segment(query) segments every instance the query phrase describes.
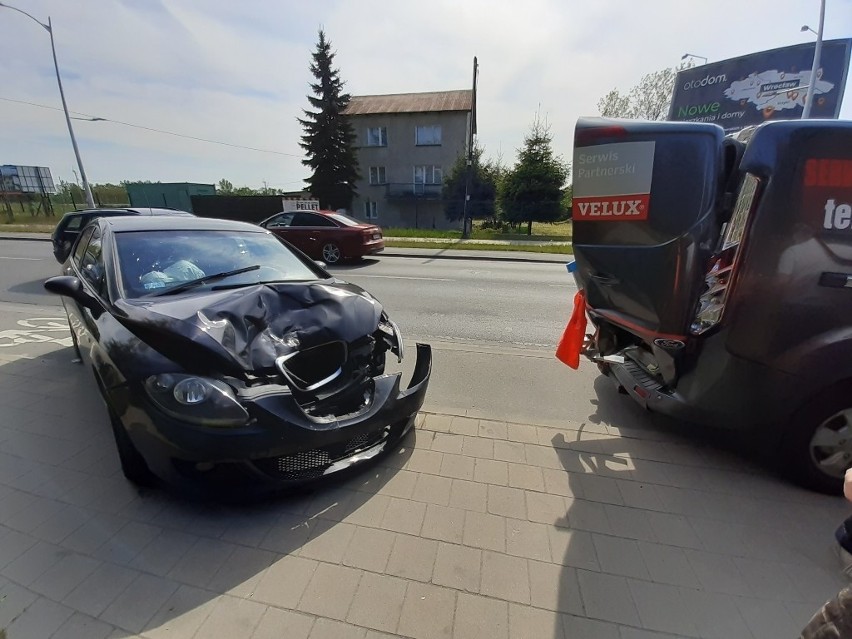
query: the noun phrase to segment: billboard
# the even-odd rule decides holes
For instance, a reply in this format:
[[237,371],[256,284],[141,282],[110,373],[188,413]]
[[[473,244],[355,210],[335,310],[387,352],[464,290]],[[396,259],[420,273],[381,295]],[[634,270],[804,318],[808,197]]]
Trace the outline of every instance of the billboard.
[[56,189],[49,168],[45,167],[6,165],[0,165],[0,192],[38,194],[56,194]]
[[[801,118],[811,74],[815,42],[746,55],[683,70],[677,75],[668,119],[672,121],[710,122],[723,127],[727,133],[771,120],[788,120]],[[823,41],[810,118],[838,118],[847,76],[852,38]]]

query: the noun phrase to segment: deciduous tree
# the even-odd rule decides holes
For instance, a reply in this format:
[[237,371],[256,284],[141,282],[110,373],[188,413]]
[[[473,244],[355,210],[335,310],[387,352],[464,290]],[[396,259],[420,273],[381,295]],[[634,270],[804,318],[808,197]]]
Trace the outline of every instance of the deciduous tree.
[[662,120],[667,117],[673,93],[675,79],[678,72],[683,69],[693,67],[692,61],[682,64],[675,68],[668,68],[643,76],[638,84],[624,93],[616,89],[612,90],[598,102],[598,110],[603,117],[611,117],[650,120]]
[[500,169],[498,163],[483,160],[483,148],[477,145],[473,150],[472,165],[468,167],[466,154],[460,154],[445,179],[442,192],[445,215],[448,220],[453,221],[461,220],[465,210],[465,195],[470,195],[467,205],[468,216],[474,219],[494,217],[497,183]]

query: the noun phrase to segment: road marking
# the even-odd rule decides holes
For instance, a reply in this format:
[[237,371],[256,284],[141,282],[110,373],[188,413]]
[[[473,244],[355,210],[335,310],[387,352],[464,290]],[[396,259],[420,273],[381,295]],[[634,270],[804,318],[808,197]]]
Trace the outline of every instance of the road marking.
[[40,258],[18,257],[14,257],[0,256],[0,260],[12,260],[35,261],[42,261],[42,259]]
[[47,332],[60,332],[68,334],[69,330],[66,320],[62,318],[40,317],[18,320],[17,324],[27,330],[15,329],[0,331],[0,348],[6,348],[20,346],[26,344],[52,342],[69,348],[73,343],[71,337],[60,337],[43,334]]
[[419,277],[409,276],[411,277],[403,276],[396,276],[368,274],[358,274],[350,276],[353,278],[370,278],[393,279],[427,281],[452,282],[457,280],[452,279],[442,278]]

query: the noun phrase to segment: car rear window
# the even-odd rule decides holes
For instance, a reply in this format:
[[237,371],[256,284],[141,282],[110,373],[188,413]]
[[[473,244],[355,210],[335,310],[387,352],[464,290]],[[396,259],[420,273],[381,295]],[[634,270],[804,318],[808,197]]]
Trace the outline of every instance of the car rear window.
[[69,218],[66,225],[64,226],[64,230],[72,231],[77,230],[82,226],[83,216],[76,215]]
[[337,213],[332,214],[327,214],[327,217],[331,218],[340,223],[346,226],[360,226],[364,223],[355,219],[343,214]]

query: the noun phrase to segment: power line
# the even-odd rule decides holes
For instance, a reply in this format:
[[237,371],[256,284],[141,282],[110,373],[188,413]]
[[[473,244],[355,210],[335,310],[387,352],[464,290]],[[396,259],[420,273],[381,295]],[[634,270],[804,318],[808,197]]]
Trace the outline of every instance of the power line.
[[[74,111],[69,112],[82,117],[89,121],[103,121],[148,131],[197,141],[259,152],[284,156],[301,158],[304,156],[284,152],[241,145],[198,137],[154,128],[92,115]],[[56,107],[15,99],[0,96],[0,100],[20,104],[46,109],[58,111],[63,110]]]

